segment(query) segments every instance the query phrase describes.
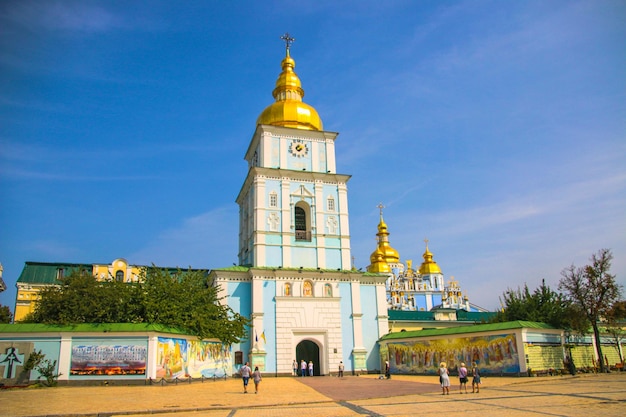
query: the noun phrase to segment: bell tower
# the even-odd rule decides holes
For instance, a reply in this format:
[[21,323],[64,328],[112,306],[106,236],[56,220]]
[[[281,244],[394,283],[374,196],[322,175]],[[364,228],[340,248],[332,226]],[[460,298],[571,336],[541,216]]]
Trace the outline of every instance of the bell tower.
[[307,268],[346,270],[351,268],[348,211],[347,182],[351,176],[336,173],[335,143],[338,133],[324,131],[321,119],[315,109],[302,101],[304,94],[300,80],[295,71],[295,62],[290,55],[290,48],[295,39],[286,34],[280,38],[285,41],[285,56],[281,63],[281,70],[273,91],[274,102],[264,109],[257,120],[257,126],[245,156],[248,166],[248,173],[236,201],[239,206],[239,244],[238,259],[240,265],[256,267]]

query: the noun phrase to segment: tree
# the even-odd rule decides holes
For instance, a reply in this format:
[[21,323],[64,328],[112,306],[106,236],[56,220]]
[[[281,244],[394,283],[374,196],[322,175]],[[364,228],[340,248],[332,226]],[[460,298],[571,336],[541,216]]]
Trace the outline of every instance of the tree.
[[9,307],[8,306],[0,305],[0,323],[11,323],[13,319],[13,316]]
[[60,286],[48,287],[41,291],[41,297],[34,310],[24,321],[55,324],[98,323],[156,323],[176,327],[202,338],[216,338],[229,345],[243,339],[246,335],[247,319],[221,303],[217,296],[217,289],[208,282],[206,271],[192,270],[173,270],[161,269],[153,266],[144,271],[139,283],[125,283],[114,281],[100,281],[87,273],[76,271],[63,279]]
[[202,338],[216,338],[227,344],[237,343],[246,336],[247,319],[234,311],[228,306],[221,303],[217,296],[217,288],[209,283],[205,271],[191,270],[184,271],[180,270],[172,271],[152,267],[147,270],[143,284],[143,291],[145,314],[144,318],[147,322],[164,324],[183,328]]
[[587,327],[591,326],[594,335],[597,356],[599,359],[600,371],[605,373],[605,364],[603,358],[600,338],[599,323],[600,319],[606,316],[620,298],[621,292],[621,287],[616,281],[614,275],[610,274],[611,263],[613,256],[609,249],[601,249],[597,254],[593,254],[590,260],[591,264],[578,268],[572,265],[561,272],[562,277],[559,283],[559,288],[580,314]]
[[554,291],[542,280],[541,285],[531,293],[526,283],[523,289],[519,288],[516,290],[508,289],[500,299],[504,309],[497,314],[496,321],[508,321],[521,320],[547,323],[557,328],[562,328],[566,326],[569,308],[569,304],[562,295]]
[[99,281],[93,276],[83,271],[74,271],[63,279],[61,285],[47,287],[42,290],[34,311],[26,317],[23,321],[53,324],[99,323],[113,323],[124,322],[133,323],[143,321],[141,310],[142,306],[136,302],[140,289],[137,284],[112,281]]
[[612,309],[606,314],[605,319],[606,330],[612,337],[620,358],[620,362],[624,364],[624,359],[621,347],[621,341],[625,338],[626,332],[624,329],[626,318],[626,301],[619,301],[614,304]]

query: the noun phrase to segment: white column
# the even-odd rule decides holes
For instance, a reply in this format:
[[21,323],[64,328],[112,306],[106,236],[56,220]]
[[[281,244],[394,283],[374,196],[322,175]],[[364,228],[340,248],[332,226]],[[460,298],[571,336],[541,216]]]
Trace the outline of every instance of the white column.
[[252,341],[252,350],[266,350],[262,343],[257,343],[256,338],[258,335],[259,339],[263,329],[263,319],[264,315],[263,311],[264,307],[263,302],[263,288],[264,280],[260,277],[252,276],[251,313],[252,326],[253,334],[251,335]]
[[342,269],[350,269],[352,265],[350,246],[349,217],[348,219],[348,205],[347,188],[346,184],[339,184],[337,191],[338,195],[340,237],[341,239],[341,257]]
[[378,338],[379,338],[389,333],[388,312],[387,307],[386,296],[386,292],[384,283],[376,285],[376,296],[377,310],[378,332]]
[[326,152],[327,170],[331,173],[337,173],[336,170],[335,149],[334,142],[334,138],[332,139],[327,139],[326,142]]
[[148,347],[146,367],[146,379],[156,379],[157,366],[158,348],[158,336],[150,336],[148,340]]
[[70,372],[71,365],[72,345],[72,337],[68,335],[62,335],[60,342],[60,348],[58,366],[58,372],[61,374],[58,378],[58,380],[68,380]]
[[290,198],[290,187],[291,183],[289,179],[283,178],[281,181],[281,217],[282,221],[281,228],[282,250],[283,267],[292,267],[290,244],[291,246],[291,238],[290,233],[292,232],[291,227],[292,208]]

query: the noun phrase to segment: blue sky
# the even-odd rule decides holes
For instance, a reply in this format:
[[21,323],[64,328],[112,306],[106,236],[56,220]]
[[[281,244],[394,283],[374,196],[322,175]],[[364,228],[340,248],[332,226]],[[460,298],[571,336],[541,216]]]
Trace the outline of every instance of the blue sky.
[[243,158],[260,112],[273,101],[271,94],[285,52],[280,36],[287,31],[297,39],[291,49],[305,93],[304,101],[318,109],[326,130],[337,132],[337,172],[352,175],[349,185],[351,244],[356,266],[365,268],[376,245],[377,205],[382,202],[392,244],[404,260],[421,263],[425,239],[447,278],[454,276],[473,303],[495,310],[504,291],[527,283],[534,290],[544,278],[555,290],[562,270],[572,264],[582,266],[602,247],[614,251],[613,271],[622,285],[626,282],[626,5],[624,1],[235,1],[25,1],[2,2],[0,18],[0,257],[8,290],[0,295],[0,304],[14,306],[16,281],[26,261],[108,263],[121,256],[132,263],[201,268],[224,267],[237,261],[238,208],[235,201],[248,169]]

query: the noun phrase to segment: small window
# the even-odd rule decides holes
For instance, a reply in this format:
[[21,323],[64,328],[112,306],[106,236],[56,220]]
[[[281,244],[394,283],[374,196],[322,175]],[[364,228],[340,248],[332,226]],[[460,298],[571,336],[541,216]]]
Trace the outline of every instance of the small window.
[[269,206],[273,208],[279,207],[278,206],[278,202],[277,204],[278,199],[276,191],[269,194]]
[[124,272],[121,270],[117,270],[115,274],[115,280],[118,282],[123,282],[124,280]]
[[333,197],[329,197],[327,200],[327,210],[331,212],[334,212],[335,210],[335,200]]
[[243,352],[241,351],[236,351],[235,354],[235,365],[243,365]]

